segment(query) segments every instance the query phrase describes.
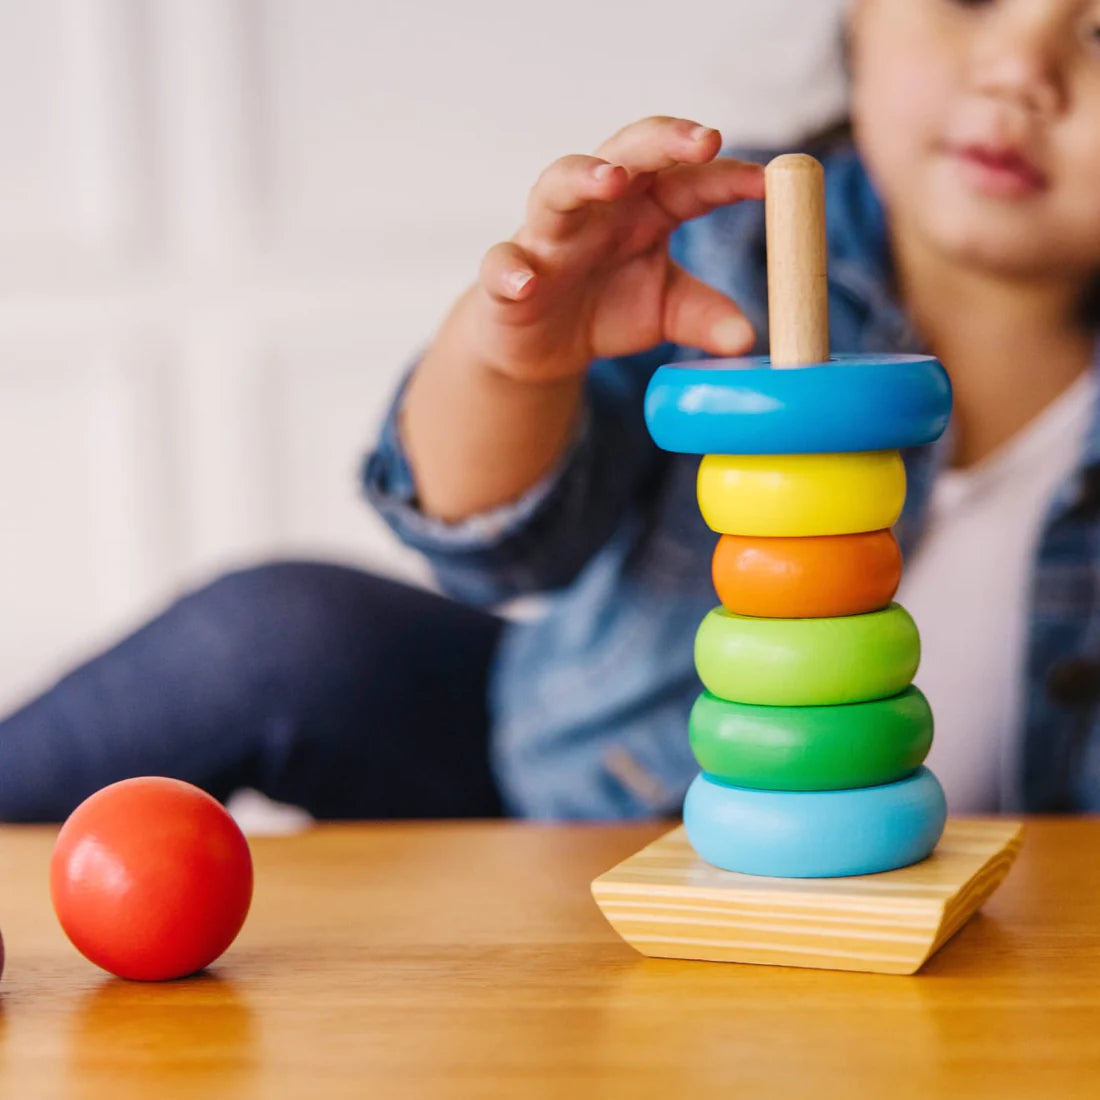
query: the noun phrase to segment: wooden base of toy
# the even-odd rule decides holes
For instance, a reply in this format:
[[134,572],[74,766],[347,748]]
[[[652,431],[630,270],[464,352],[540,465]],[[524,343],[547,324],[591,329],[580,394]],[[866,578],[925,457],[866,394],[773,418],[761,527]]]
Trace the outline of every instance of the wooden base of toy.
[[646,956],[903,974],[914,974],[980,907],[1004,879],[1021,845],[1022,824],[1008,820],[950,820],[933,854],[916,865],[878,874],[828,879],[782,879],[723,871],[703,861],[693,850],[680,826],[600,876],[592,884],[592,894],[612,927],[629,943]]

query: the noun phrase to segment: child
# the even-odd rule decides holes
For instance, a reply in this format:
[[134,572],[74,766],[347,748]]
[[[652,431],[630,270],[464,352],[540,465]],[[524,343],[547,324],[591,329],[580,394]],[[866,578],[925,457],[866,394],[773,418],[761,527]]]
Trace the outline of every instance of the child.
[[[334,566],[286,563],[232,575],[189,597],[0,725],[0,817],[57,818],[98,785],[135,771],[181,775],[223,796],[245,784],[326,817],[498,815],[617,818],[674,813],[696,768],[686,738],[686,715],[698,690],[690,641],[714,597],[708,570],[715,537],[696,511],[693,458],[657,452],[645,433],[641,395],[657,363],[701,355],[737,355],[766,346],[761,168],[719,154],[719,133],[683,120],[655,117],[625,127],[592,156],[563,157],[534,184],[524,226],[486,254],[477,283],[458,302],[398,396],[364,472],[368,495],[403,539],[425,552],[455,603]],[[898,532],[909,560],[900,596],[922,629],[925,658],[917,679],[938,714],[932,765],[955,811],[1100,809],[1100,748],[1094,714],[1100,691],[1100,615],[1095,594],[1100,537],[1100,430],[1094,408],[1100,230],[1100,2],[1085,0],[855,0],[849,17],[854,142],[825,150],[832,340],[834,351],[932,351],[945,362],[956,393],[952,430],[940,444],[906,454],[910,493]],[[505,623],[476,608],[534,592],[545,596],[536,620]]]

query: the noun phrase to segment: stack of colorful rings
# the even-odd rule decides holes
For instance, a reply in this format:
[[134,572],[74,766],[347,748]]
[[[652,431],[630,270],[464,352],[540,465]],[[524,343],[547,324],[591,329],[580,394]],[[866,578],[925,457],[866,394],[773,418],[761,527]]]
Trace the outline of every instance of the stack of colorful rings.
[[699,505],[706,523],[721,536],[713,557],[713,579],[721,604],[706,616],[695,639],[696,668],[705,688],[690,714],[689,736],[700,771],[684,799],[684,825],[694,849],[708,862],[729,870],[780,877],[820,877],[874,873],[925,859],[939,840],[947,815],[942,787],[923,763],[932,743],[933,723],[928,701],[912,683],[920,657],[918,632],[908,613],[893,600],[901,577],[901,554],[891,529],[905,502],[905,472],[898,449],[931,442],[944,431],[951,411],[951,387],[941,364],[927,356],[834,356],[826,363],[786,370],[772,369],[767,359],[723,360],[660,367],[650,382],[645,410],[649,432],[663,450],[703,455],[698,476]]

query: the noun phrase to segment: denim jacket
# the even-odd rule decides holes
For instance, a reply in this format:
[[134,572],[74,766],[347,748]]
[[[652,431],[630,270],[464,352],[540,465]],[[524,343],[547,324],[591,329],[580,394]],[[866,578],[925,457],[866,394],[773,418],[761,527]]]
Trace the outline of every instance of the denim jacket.
[[[650,441],[643,418],[643,393],[659,363],[702,357],[694,350],[668,344],[639,355],[593,363],[587,377],[585,410],[576,437],[557,469],[513,503],[449,526],[418,511],[414,481],[395,426],[400,389],[363,469],[365,493],[403,541],[425,554],[444,592],[489,607],[523,595],[543,594],[539,616],[506,625],[491,678],[492,756],[507,807],[514,814],[543,818],[630,818],[675,813],[697,768],[688,744],[686,717],[701,687],[694,669],[693,638],[700,620],[716,603],[709,568],[716,537],[699,516],[695,487],[698,457],[662,453]],[[1034,811],[1100,811],[1100,601],[1100,416],[1095,415],[1079,467],[1051,500],[1032,573],[1019,808]],[[825,157],[831,341],[834,352],[920,352],[922,343],[893,295],[884,211],[854,150],[842,148]],[[738,301],[757,329],[759,351],[768,347],[763,203],[748,202],[723,208],[680,228],[670,244],[676,261]],[[950,448],[950,430],[938,443],[904,452],[909,492],[896,532],[907,556],[919,542],[930,487]]]

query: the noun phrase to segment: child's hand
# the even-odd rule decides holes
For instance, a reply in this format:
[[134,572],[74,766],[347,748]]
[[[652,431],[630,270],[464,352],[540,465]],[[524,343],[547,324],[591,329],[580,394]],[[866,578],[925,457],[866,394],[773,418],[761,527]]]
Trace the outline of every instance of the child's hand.
[[593,359],[626,355],[670,341],[718,355],[741,355],[753,345],[752,329],[735,304],[668,260],[668,238],[679,223],[740,199],[764,197],[763,167],[715,157],[722,141],[718,132],[681,119],[650,118],[626,127],[602,146],[599,157],[568,156],[549,166],[531,191],[526,222],[510,241],[495,245],[484,258],[480,278],[451,310],[410,378],[401,411],[400,429],[416,480],[418,505],[425,514],[452,523],[516,499],[552,469],[574,437],[584,399],[585,373]]
[[476,342],[478,358],[519,381],[546,382],[580,374],[594,358],[627,355],[669,340],[719,355],[742,354],[753,345],[752,328],[733,301],[694,278],[668,258],[668,237],[680,223],[741,199],[764,197],[763,167],[726,158],[715,159],[722,143],[719,132],[682,119],[651,117],[629,125],[605,142],[596,156],[571,155],[555,161],[543,173],[530,193],[526,222],[510,241],[497,244],[484,256],[479,283],[467,301],[466,333]]

